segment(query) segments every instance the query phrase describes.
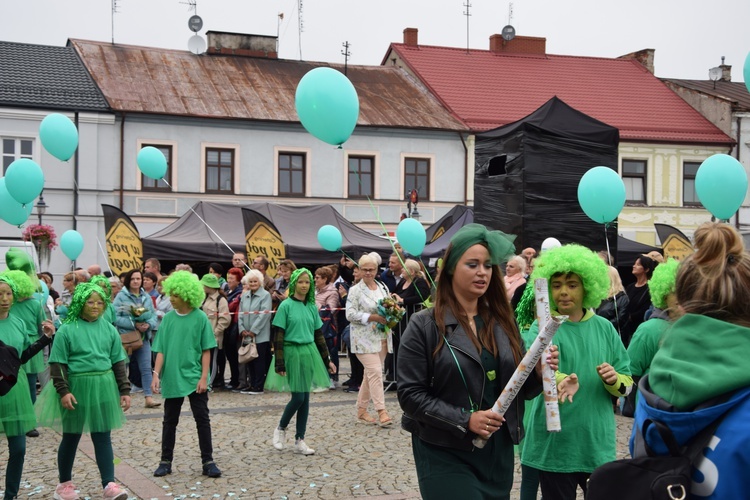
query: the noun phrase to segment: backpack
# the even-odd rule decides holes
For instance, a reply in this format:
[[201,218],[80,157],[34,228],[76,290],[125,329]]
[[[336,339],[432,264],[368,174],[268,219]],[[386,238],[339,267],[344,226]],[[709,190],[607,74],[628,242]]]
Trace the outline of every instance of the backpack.
[[683,447],[679,446],[671,431],[666,424],[648,419],[644,421],[642,432],[644,437],[650,425],[654,425],[670,453],[666,456],[658,456],[646,445],[647,456],[631,459],[622,459],[602,465],[593,472],[588,481],[587,500],[629,500],[633,499],[646,500],[691,500],[692,468],[713,436],[724,416],[724,414],[696,435]]

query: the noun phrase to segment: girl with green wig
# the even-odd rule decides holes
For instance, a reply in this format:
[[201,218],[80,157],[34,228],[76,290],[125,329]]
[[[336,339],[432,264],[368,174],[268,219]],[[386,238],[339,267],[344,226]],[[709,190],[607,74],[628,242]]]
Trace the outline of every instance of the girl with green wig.
[[[545,499],[575,500],[578,485],[586,492],[586,481],[595,468],[616,458],[615,424],[611,397],[625,397],[632,389],[628,354],[611,322],[595,314],[593,310],[607,295],[610,284],[606,265],[594,252],[580,245],[570,244],[544,251],[536,261],[531,279],[546,278],[549,284],[550,304],[553,315],[564,315],[569,318],[559,328],[554,339],[560,353],[560,365],[556,378],[558,382],[558,395],[562,401],[575,399],[575,404],[561,404],[559,408],[562,427],[561,432],[549,433],[546,427],[545,401],[539,397],[532,403],[521,458],[522,465],[539,470],[542,495]],[[534,339],[538,332],[538,322],[534,321],[529,329],[528,338]]]
[[312,273],[305,268],[299,268],[291,274],[288,290],[290,296],[279,305],[272,323],[277,330],[274,346],[274,355],[272,363],[276,372],[269,372],[264,388],[270,391],[291,392],[291,399],[287,404],[278,425],[273,431],[273,447],[281,451],[285,445],[287,427],[296,413],[296,427],[294,453],[310,456],[316,452],[306,444],[304,440],[309,412],[310,391],[318,389],[327,389],[331,383],[328,373],[336,373],[336,367],[330,360],[328,350],[322,330],[322,322],[315,301]]
[[126,500],[128,492],[115,482],[114,457],[111,440],[111,431],[122,427],[125,421],[124,412],[130,408],[130,385],[126,372],[126,356],[116,327],[102,318],[109,302],[108,295],[96,283],[85,282],[77,285],[66,317],[58,332],[49,357],[51,382],[42,392],[36,410],[40,425],[53,428],[63,435],[57,452],[59,483],[55,490],[54,498],[64,500],[78,498],[72,476],[77,448],[83,432],[90,433],[105,499]]
[[[6,436],[9,452],[5,474],[4,500],[14,499],[18,495],[24,464],[26,444],[26,433],[34,429],[37,423],[29,393],[28,379],[23,366],[18,368],[17,381],[5,395],[0,396],[0,433]],[[9,314],[18,296],[18,287],[13,279],[6,272],[0,275],[0,342],[13,349],[23,364],[50,343],[55,330],[51,321],[45,320],[42,324],[44,335],[31,345],[23,323],[16,317]]]

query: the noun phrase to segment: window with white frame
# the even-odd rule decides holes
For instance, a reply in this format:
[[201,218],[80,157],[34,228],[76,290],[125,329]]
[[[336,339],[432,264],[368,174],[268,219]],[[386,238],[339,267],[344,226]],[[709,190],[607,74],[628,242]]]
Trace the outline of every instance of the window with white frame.
[[647,170],[647,161],[643,160],[623,159],[622,164],[622,177],[626,192],[626,202],[636,204],[646,204]]
[[173,151],[173,147],[169,145],[151,144],[143,143],[141,147],[151,146],[159,150],[164,154],[167,164],[167,169],[163,178],[157,180],[141,174],[141,182],[142,190],[147,191],[172,191],[171,185],[173,184],[172,177]]
[[4,175],[8,167],[16,160],[23,158],[33,159],[33,154],[34,140],[32,139],[6,137],[2,137],[2,157],[3,175]]
[[683,206],[700,206],[701,204],[695,189],[695,180],[698,169],[702,162],[686,161],[683,164]]
[[278,194],[282,196],[291,196],[300,197],[305,196],[306,164],[306,154],[302,152],[286,152],[282,151],[278,153]]
[[205,190],[208,193],[225,194],[234,194],[235,149],[229,148],[205,147]]
[[416,188],[420,200],[430,200],[430,195],[429,191],[430,183],[430,158],[404,157],[404,182],[405,192],[407,193]]
[[372,198],[374,195],[374,170],[375,158],[372,156],[356,156],[352,155],[348,157],[348,194],[350,198]]

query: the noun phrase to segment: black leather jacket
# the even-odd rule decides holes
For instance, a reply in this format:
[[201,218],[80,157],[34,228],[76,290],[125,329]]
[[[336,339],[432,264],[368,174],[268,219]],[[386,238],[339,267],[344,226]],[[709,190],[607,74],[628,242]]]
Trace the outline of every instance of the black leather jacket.
[[[468,430],[470,416],[467,389],[456,365],[456,358],[460,365],[473,402],[481,403],[486,378],[478,352],[456,318],[449,312],[445,316],[446,337],[456,356],[445,345],[435,357],[432,356],[440,335],[431,308],[413,315],[402,337],[397,361],[398,385],[398,399],[403,410],[402,427],[426,442],[436,445],[469,451],[473,449],[472,440],[476,435]],[[523,436],[522,426],[524,405],[518,403],[518,398],[530,399],[541,393],[541,381],[532,373],[504,416],[506,420],[501,430],[509,433],[513,443],[517,444]],[[494,331],[499,355],[499,384],[504,387],[516,369],[508,338],[502,327],[496,325]]]

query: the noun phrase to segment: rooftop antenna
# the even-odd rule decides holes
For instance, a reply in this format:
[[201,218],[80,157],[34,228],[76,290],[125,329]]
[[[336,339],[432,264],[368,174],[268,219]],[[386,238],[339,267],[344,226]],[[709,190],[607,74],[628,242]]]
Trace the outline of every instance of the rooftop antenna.
[[180,1],[179,3],[186,5],[188,5],[188,11],[191,12],[195,12],[193,13],[197,15],[197,0],[189,0],[185,1]]
[[278,14],[277,25],[276,48],[277,55],[279,53],[280,43],[280,26],[284,18],[284,14],[283,12],[279,12]]
[[298,0],[298,39],[299,55],[299,59],[302,60],[302,32],[304,31],[303,12],[303,0]]
[[195,34],[188,39],[188,48],[193,54],[198,55],[203,54],[206,49],[206,41],[197,33],[203,28],[203,21],[201,17],[197,15],[197,0],[186,0],[179,3],[188,5],[188,10],[195,13],[188,19],[188,28]]
[[118,9],[117,0],[111,0],[111,7],[112,5],[111,12],[111,43],[114,44],[114,18],[115,14],[119,13],[117,9]]
[[508,12],[508,24],[502,29],[501,36],[506,42],[510,41],[514,38],[516,34],[515,29],[512,25],[513,9],[513,4],[514,3],[510,2]]
[[470,12],[470,8],[472,7],[471,3],[467,0],[466,3],[463,4],[466,9],[462,14],[466,16],[466,20],[467,26],[466,25],[467,37],[467,55],[469,52],[469,48],[470,48],[469,44],[470,26],[469,21],[471,16]]
[[342,45],[345,49],[341,51],[341,54],[345,56],[345,62],[344,75],[348,74],[347,73],[348,63],[348,58],[352,55],[349,51],[349,49],[350,45],[348,41],[345,41]]
[[720,80],[723,74],[723,69],[720,67],[724,65],[725,57],[723,56],[720,58],[722,59],[721,66],[717,66],[709,69],[709,78],[713,83],[713,89],[716,89],[716,81]]

